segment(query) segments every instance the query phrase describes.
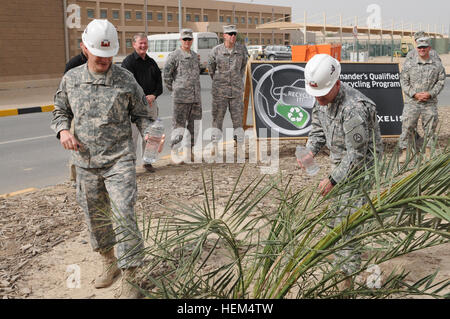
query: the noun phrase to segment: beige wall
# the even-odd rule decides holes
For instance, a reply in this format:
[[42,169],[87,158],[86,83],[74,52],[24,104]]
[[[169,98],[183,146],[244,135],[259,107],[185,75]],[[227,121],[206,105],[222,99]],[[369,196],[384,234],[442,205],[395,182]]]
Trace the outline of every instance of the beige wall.
[[[0,82],[4,82],[24,80],[47,79],[61,76],[66,62],[65,48],[63,0],[17,0],[13,1],[1,0],[0,29]],[[227,23],[226,18],[229,17],[234,24],[233,13],[238,19],[237,25],[240,33],[251,40],[251,44],[272,43],[272,30],[256,30],[255,18],[261,23],[261,18],[265,17],[265,22],[272,18],[272,14],[277,17],[281,17],[292,12],[290,7],[259,5],[251,3],[227,2],[207,0],[183,0],[183,27],[190,27],[197,31],[209,31],[216,32],[222,38],[222,26]],[[119,55],[127,55],[134,50],[126,45],[135,33],[145,31],[145,21],[144,0],[67,0],[67,5],[76,4],[80,6],[81,22],[80,28],[68,29],[68,54],[70,58],[80,53],[79,45],[82,32],[88,23],[94,18],[101,18],[101,11],[106,9],[106,18],[115,25],[119,33],[120,48]],[[148,34],[178,32],[178,0],[148,0],[148,11],[152,16],[152,20],[148,20]],[[290,40],[287,32],[275,31],[273,37],[277,44]],[[167,21],[167,13],[172,13],[172,22]],[[191,21],[186,23],[186,13],[191,14]],[[125,19],[125,14],[128,10],[131,14],[130,19]],[[113,12],[118,12],[118,19],[113,18]],[[141,20],[136,17],[136,12],[141,13]],[[219,16],[224,16],[224,22],[219,22]],[[162,14],[162,20],[158,22],[158,14]],[[195,22],[195,15],[199,15],[199,22]],[[204,14],[209,17],[206,23],[203,18]],[[93,13],[93,17],[88,17],[88,11]],[[248,23],[248,17],[252,18],[252,24]]]
[[[291,7],[260,5],[235,2],[226,2],[207,0],[182,0],[182,11],[183,27],[189,27],[196,31],[210,31],[218,33],[222,38],[222,26],[227,23],[227,17],[234,25],[233,11],[238,20],[237,25],[239,32],[249,39],[249,44],[261,44],[264,40],[264,44],[273,43],[272,39],[277,44],[282,44],[289,41],[289,32],[275,31],[272,38],[272,30],[260,30],[256,29],[255,17],[259,25],[264,17],[264,22],[291,14]],[[86,0],[80,1],[68,0],[81,6],[81,28],[78,32],[70,31],[70,56],[78,55],[79,49],[78,45],[81,32],[90,20],[86,18],[88,8],[94,8],[98,5],[98,10],[107,8],[108,19],[112,19],[112,10],[120,10],[120,20],[110,20],[118,28],[121,47],[118,55],[126,55],[134,51],[125,45],[131,38],[132,34],[145,31],[144,0]],[[178,0],[149,0],[147,9],[152,18],[148,22],[148,34],[178,32]],[[129,11],[131,15],[130,19],[124,21],[125,11]],[[142,20],[136,20],[136,11],[142,12]],[[219,22],[219,16],[224,16],[224,23]],[[172,13],[172,21],[168,21],[168,13]],[[190,14],[190,21],[186,21],[186,14]],[[208,15],[208,21],[204,22],[204,15]],[[196,14],[199,18],[199,22],[195,21]],[[162,20],[157,20],[160,13]],[[252,19],[249,25],[249,18]]]
[[65,60],[64,31],[63,22],[63,6],[60,0],[21,0],[17,1],[1,1],[0,28],[0,82],[17,81],[52,78],[60,75],[64,72]]

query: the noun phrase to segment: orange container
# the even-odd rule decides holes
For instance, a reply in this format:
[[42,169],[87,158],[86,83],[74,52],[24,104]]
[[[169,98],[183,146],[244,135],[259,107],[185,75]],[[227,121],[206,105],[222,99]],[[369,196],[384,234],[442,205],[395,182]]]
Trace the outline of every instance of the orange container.
[[292,53],[292,61],[302,62],[306,62],[310,59],[316,54],[320,54],[322,53],[331,55],[339,61],[341,60],[341,44],[325,44],[321,45],[291,45]]

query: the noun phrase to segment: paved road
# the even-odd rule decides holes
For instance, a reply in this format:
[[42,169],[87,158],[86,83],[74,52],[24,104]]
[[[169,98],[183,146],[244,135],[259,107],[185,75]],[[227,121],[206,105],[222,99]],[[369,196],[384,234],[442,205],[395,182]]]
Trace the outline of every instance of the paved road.
[[[5,117],[0,117],[0,195],[32,187],[39,188],[64,182],[68,180],[68,161],[70,154],[62,148],[49,127],[51,120],[51,113],[36,113],[25,115]],[[211,80],[206,74],[201,76],[203,113],[203,129],[210,127],[211,119]],[[170,95],[166,92],[158,99],[160,110],[160,116],[163,120],[166,128],[166,136],[170,136],[171,126],[172,105]],[[444,90],[439,97],[439,106],[450,106],[450,78],[447,78]],[[6,97],[9,93],[3,90],[0,94],[0,106],[9,103]],[[49,88],[47,96],[39,98],[43,101],[51,101],[54,90]],[[232,127],[228,112],[223,127]],[[170,154],[169,148],[166,143],[162,156]],[[248,122],[251,123],[251,112],[249,112]],[[27,94],[28,90],[23,90],[23,95]]]

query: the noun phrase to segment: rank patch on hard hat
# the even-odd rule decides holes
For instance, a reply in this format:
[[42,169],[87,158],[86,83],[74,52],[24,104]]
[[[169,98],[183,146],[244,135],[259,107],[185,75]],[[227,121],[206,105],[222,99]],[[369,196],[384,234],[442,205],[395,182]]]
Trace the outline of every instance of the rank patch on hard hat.
[[309,84],[309,86],[314,87],[318,87],[318,84],[316,82],[312,81],[310,81]]
[[108,40],[103,40],[101,43],[101,47],[110,47],[110,41]]

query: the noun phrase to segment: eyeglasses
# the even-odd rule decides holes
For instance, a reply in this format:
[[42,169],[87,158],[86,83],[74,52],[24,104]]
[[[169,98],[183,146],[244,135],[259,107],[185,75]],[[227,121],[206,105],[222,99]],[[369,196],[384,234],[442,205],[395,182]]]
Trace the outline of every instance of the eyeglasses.
[[181,40],[186,41],[191,41],[194,39],[190,38],[184,38]]
[[235,36],[238,34],[235,32],[226,33],[230,36]]

